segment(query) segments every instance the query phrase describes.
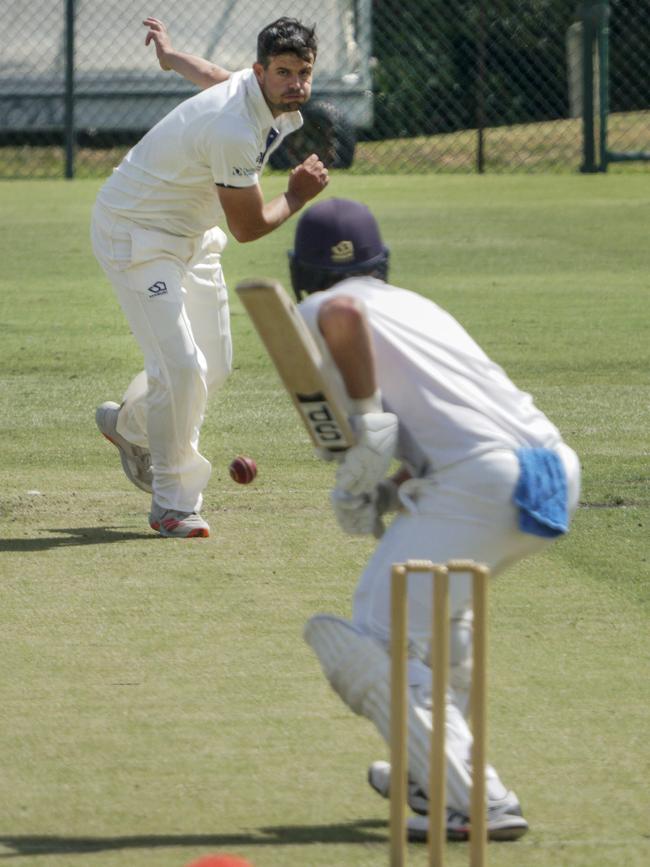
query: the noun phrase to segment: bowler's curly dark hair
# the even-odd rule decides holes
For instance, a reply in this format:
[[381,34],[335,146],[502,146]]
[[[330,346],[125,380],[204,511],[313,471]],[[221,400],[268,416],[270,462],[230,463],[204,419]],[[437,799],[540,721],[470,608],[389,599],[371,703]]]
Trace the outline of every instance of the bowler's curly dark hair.
[[282,17],[268,25],[259,33],[257,41],[257,61],[267,68],[271,58],[281,54],[295,54],[303,60],[310,62],[315,60],[317,52],[317,40],[315,34],[315,26],[309,28],[295,18]]

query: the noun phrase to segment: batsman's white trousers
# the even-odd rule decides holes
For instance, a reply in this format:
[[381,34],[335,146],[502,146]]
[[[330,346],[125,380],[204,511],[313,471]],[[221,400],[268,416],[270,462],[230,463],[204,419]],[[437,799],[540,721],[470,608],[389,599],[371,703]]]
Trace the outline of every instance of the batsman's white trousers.
[[[405,509],[397,515],[380,541],[357,586],[353,609],[353,623],[382,641],[388,640],[390,632],[390,573],[392,564],[412,559],[427,559],[439,564],[455,558],[470,559],[487,565],[495,577],[509,565],[546,547],[552,540],[524,533],[518,528],[518,509],[511,500],[519,477],[519,463],[515,452],[507,449],[485,453],[437,472],[428,478],[410,480],[400,487],[400,497]],[[416,643],[428,642],[430,637],[432,606],[431,578],[423,574],[413,574],[409,580],[409,637]],[[572,516],[578,504],[580,485],[580,466],[575,452],[565,444],[559,444],[556,449],[566,470],[569,512]],[[450,582],[450,610],[453,617],[463,616],[471,597],[470,575],[454,574]]]
[[[354,624],[384,643],[388,643],[390,632],[390,578],[392,565],[410,559],[423,559],[442,564],[451,559],[469,559],[488,565],[494,578],[511,564],[546,547],[552,540],[524,533],[518,529],[518,510],[511,500],[519,477],[519,464],[515,451],[498,450],[467,460],[438,472],[430,478],[409,481],[399,489],[405,510],[396,517],[382,538],[357,586],[353,608]],[[470,575],[454,574],[450,578],[451,641],[448,703],[446,710],[447,760],[456,773],[448,773],[447,805],[465,811],[469,803],[472,734],[468,725],[472,632]],[[409,631],[412,658],[408,667],[409,686],[417,693],[430,694],[431,672],[426,662],[430,643],[433,599],[431,577],[417,572],[409,577],[408,597]],[[580,489],[580,465],[575,452],[563,443],[555,447],[566,470],[569,513],[571,517],[577,508]],[[494,768],[487,766],[488,798],[493,801],[503,798],[507,791]],[[427,780],[420,767],[412,767],[411,772],[427,791]]]
[[113,286],[120,304],[143,354],[145,370],[132,381],[126,391],[118,422],[118,432],[130,442],[149,449],[152,457],[154,499],[159,506],[188,512],[199,511],[212,466],[198,451],[200,427],[203,421],[208,394],[223,385],[231,370],[232,354],[228,298],[220,261],[227,239],[221,228],[214,228],[197,238],[179,237],[144,228],[114,215],[97,203],[93,211],[91,234],[94,253]]

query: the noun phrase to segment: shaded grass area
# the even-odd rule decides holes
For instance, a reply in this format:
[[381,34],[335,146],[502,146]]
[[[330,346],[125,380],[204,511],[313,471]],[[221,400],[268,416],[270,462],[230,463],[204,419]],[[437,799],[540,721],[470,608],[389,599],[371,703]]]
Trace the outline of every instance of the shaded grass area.
[[[387,807],[365,785],[366,766],[387,753],[374,729],[348,712],[329,689],[301,635],[304,621],[317,610],[347,615],[355,579],[373,543],[340,535],[326,506],[332,469],[314,460],[292,408],[235,296],[231,293],[236,370],[209,409],[201,443],[214,468],[204,510],[215,532],[205,541],[160,540],[146,528],[147,499],[124,480],[114,450],[94,430],[94,405],[120,395],[140,363],[139,352],[89,248],[87,223],[98,182],[2,184],[0,306],[0,760],[0,861],[25,867],[180,867],[208,852],[235,852],[260,867],[373,867],[387,862]],[[520,564],[495,583],[491,599],[490,757],[522,800],[532,831],[516,845],[490,846],[490,862],[505,867],[645,865],[650,857],[647,722],[650,485],[648,455],[650,338],[648,319],[647,191],[632,175],[598,177],[335,177],[327,194],[359,198],[375,209],[391,247],[393,280],[430,296],[451,311],[548,413],[583,459],[583,499],[571,534],[543,555]],[[230,285],[245,277],[267,275],[286,280],[292,225],[253,245],[230,244],[223,259]],[[255,456],[260,474],[252,486],[238,487],[228,479],[227,465],[237,452]],[[448,846],[449,867],[468,863],[465,845]],[[410,847],[414,866],[427,863],[423,847]],[[283,179],[270,178],[266,194],[282,190]]]
[[[583,160],[583,143],[582,120],[578,118],[487,128],[482,134],[483,170],[488,173],[533,172],[565,173],[578,171]],[[479,134],[477,130],[463,130],[434,136],[359,143],[352,172],[392,173],[397,169],[401,171],[434,172],[478,171]],[[611,114],[608,121],[608,149],[627,154],[650,153],[650,111]],[[650,160],[638,160],[631,162],[611,163],[608,171],[621,172],[650,171]]]
[[[579,171],[582,159],[582,119],[564,119],[552,121],[488,128],[483,131],[484,171],[490,173],[571,173]],[[361,141],[357,144],[354,162],[347,174],[446,173],[478,172],[478,130],[461,130],[453,133],[378,141]],[[65,172],[65,152],[62,146],[23,146],[0,146],[0,178],[62,178]],[[650,154],[650,111],[611,114],[608,123],[608,146],[610,150],[624,154]],[[106,177],[128,151],[127,145],[108,148],[78,147],[75,157],[75,174],[79,179]],[[636,173],[650,171],[650,160],[611,162],[608,171],[614,173]]]

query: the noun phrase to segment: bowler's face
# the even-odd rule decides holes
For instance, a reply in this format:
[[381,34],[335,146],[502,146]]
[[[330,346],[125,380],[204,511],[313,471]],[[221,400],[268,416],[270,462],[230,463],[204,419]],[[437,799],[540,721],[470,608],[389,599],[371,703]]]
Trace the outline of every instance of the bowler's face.
[[285,112],[298,111],[309,98],[311,93],[314,58],[307,61],[292,53],[272,56],[266,69],[261,63],[255,63],[253,68],[267,103],[274,117]]

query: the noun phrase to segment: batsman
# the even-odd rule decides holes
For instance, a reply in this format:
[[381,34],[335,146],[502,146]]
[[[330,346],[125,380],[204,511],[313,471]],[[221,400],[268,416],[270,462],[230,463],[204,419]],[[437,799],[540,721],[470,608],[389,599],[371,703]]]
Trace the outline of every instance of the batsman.
[[[392,564],[414,559],[443,563],[456,558],[487,564],[493,577],[566,533],[579,499],[580,461],[552,423],[535,405],[530,395],[520,390],[450,314],[423,296],[387,283],[389,254],[372,213],[362,203],[334,198],[312,206],[299,221],[290,258],[291,277],[301,313],[324,356],[327,373],[343,392],[356,443],[333,462],[337,479],[330,499],[342,531],[351,534],[376,534],[380,541],[357,583],[350,620],[322,614],[309,619],[304,633],[332,687],[350,709],[370,720],[389,742],[390,690],[389,684],[390,576]],[[446,820],[449,839],[467,839],[469,832],[471,730],[469,726],[472,634],[470,577],[462,572],[452,578],[450,593],[451,637],[449,683],[446,710]],[[432,604],[430,577],[412,574],[409,586],[408,732],[409,804],[415,814],[408,820],[411,839],[425,838],[428,807],[428,756],[432,725],[430,656]],[[491,766],[487,766],[487,827],[491,840],[515,840],[528,830],[519,799]],[[369,768],[369,783],[381,796],[389,796],[390,764],[379,760]],[[382,536],[384,514],[397,512]]]

